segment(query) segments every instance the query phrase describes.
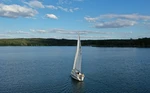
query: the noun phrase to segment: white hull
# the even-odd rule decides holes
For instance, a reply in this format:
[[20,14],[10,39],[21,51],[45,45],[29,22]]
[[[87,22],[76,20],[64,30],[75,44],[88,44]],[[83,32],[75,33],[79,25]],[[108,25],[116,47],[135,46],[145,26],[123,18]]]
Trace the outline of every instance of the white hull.
[[71,72],[71,77],[76,80],[81,81],[83,81],[85,76],[83,75],[85,74],[82,74],[76,70],[74,68]]

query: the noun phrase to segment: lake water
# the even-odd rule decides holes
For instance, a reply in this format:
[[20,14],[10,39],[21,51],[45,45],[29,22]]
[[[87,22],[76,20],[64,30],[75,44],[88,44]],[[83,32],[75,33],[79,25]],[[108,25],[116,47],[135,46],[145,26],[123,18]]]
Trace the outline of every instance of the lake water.
[[88,47],[82,47],[83,56],[82,71],[85,75],[84,82],[78,82],[74,80],[70,77],[70,73],[72,69],[76,48],[75,46],[70,47],[66,46],[60,47],[55,46],[53,47],[0,47],[0,93],[150,93],[150,48],[110,48]]

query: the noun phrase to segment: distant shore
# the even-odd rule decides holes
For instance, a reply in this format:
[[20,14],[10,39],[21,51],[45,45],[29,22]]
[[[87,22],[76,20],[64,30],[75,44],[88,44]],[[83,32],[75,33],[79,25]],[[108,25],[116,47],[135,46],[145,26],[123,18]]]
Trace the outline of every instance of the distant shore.
[[[0,39],[0,46],[76,46],[76,42],[77,42],[76,40],[62,39],[55,39],[51,38],[47,39],[39,38],[18,38],[14,39]],[[146,47],[150,48],[150,38],[141,38],[137,39],[116,39],[100,40],[84,40],[80,41],[82,42],[82,46],[88,46],[103,47]]]

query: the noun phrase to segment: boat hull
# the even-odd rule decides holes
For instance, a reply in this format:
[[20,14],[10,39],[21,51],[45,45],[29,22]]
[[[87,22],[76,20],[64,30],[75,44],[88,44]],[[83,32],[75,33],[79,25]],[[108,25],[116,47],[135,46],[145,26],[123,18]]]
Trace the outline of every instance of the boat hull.
[[72,78],[79,81],[83,81],[85,76],[83,75],[85,74],[81,74],[81,73],[74,70],[72,70],[71,75]]

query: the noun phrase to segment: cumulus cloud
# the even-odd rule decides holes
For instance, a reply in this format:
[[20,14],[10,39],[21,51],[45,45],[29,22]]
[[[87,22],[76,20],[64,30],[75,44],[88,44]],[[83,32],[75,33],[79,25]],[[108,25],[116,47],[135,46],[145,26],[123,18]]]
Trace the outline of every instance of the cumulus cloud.
[[34,9],[23,6],[17,5],[16,4],[10,5],[0,4],[0,17],[16,18],[21,17],[31,17],[35,16],[38,12],[35,10]]
[[46,14],[46,17],[53,19],[57,19],[59,18],[55,15],[53,14]]
[[35,1],[23,2],[26,4],[30,6],[30,7],[39,8],[44,8],[44,5],[40,2],[37,0],[33,0]]
[[136,21],[124,20],[119,19],[119,20],[108,22],[99,23],[94,26],[97,28],[116,28],[127,27],[135,25],[137,22]]

